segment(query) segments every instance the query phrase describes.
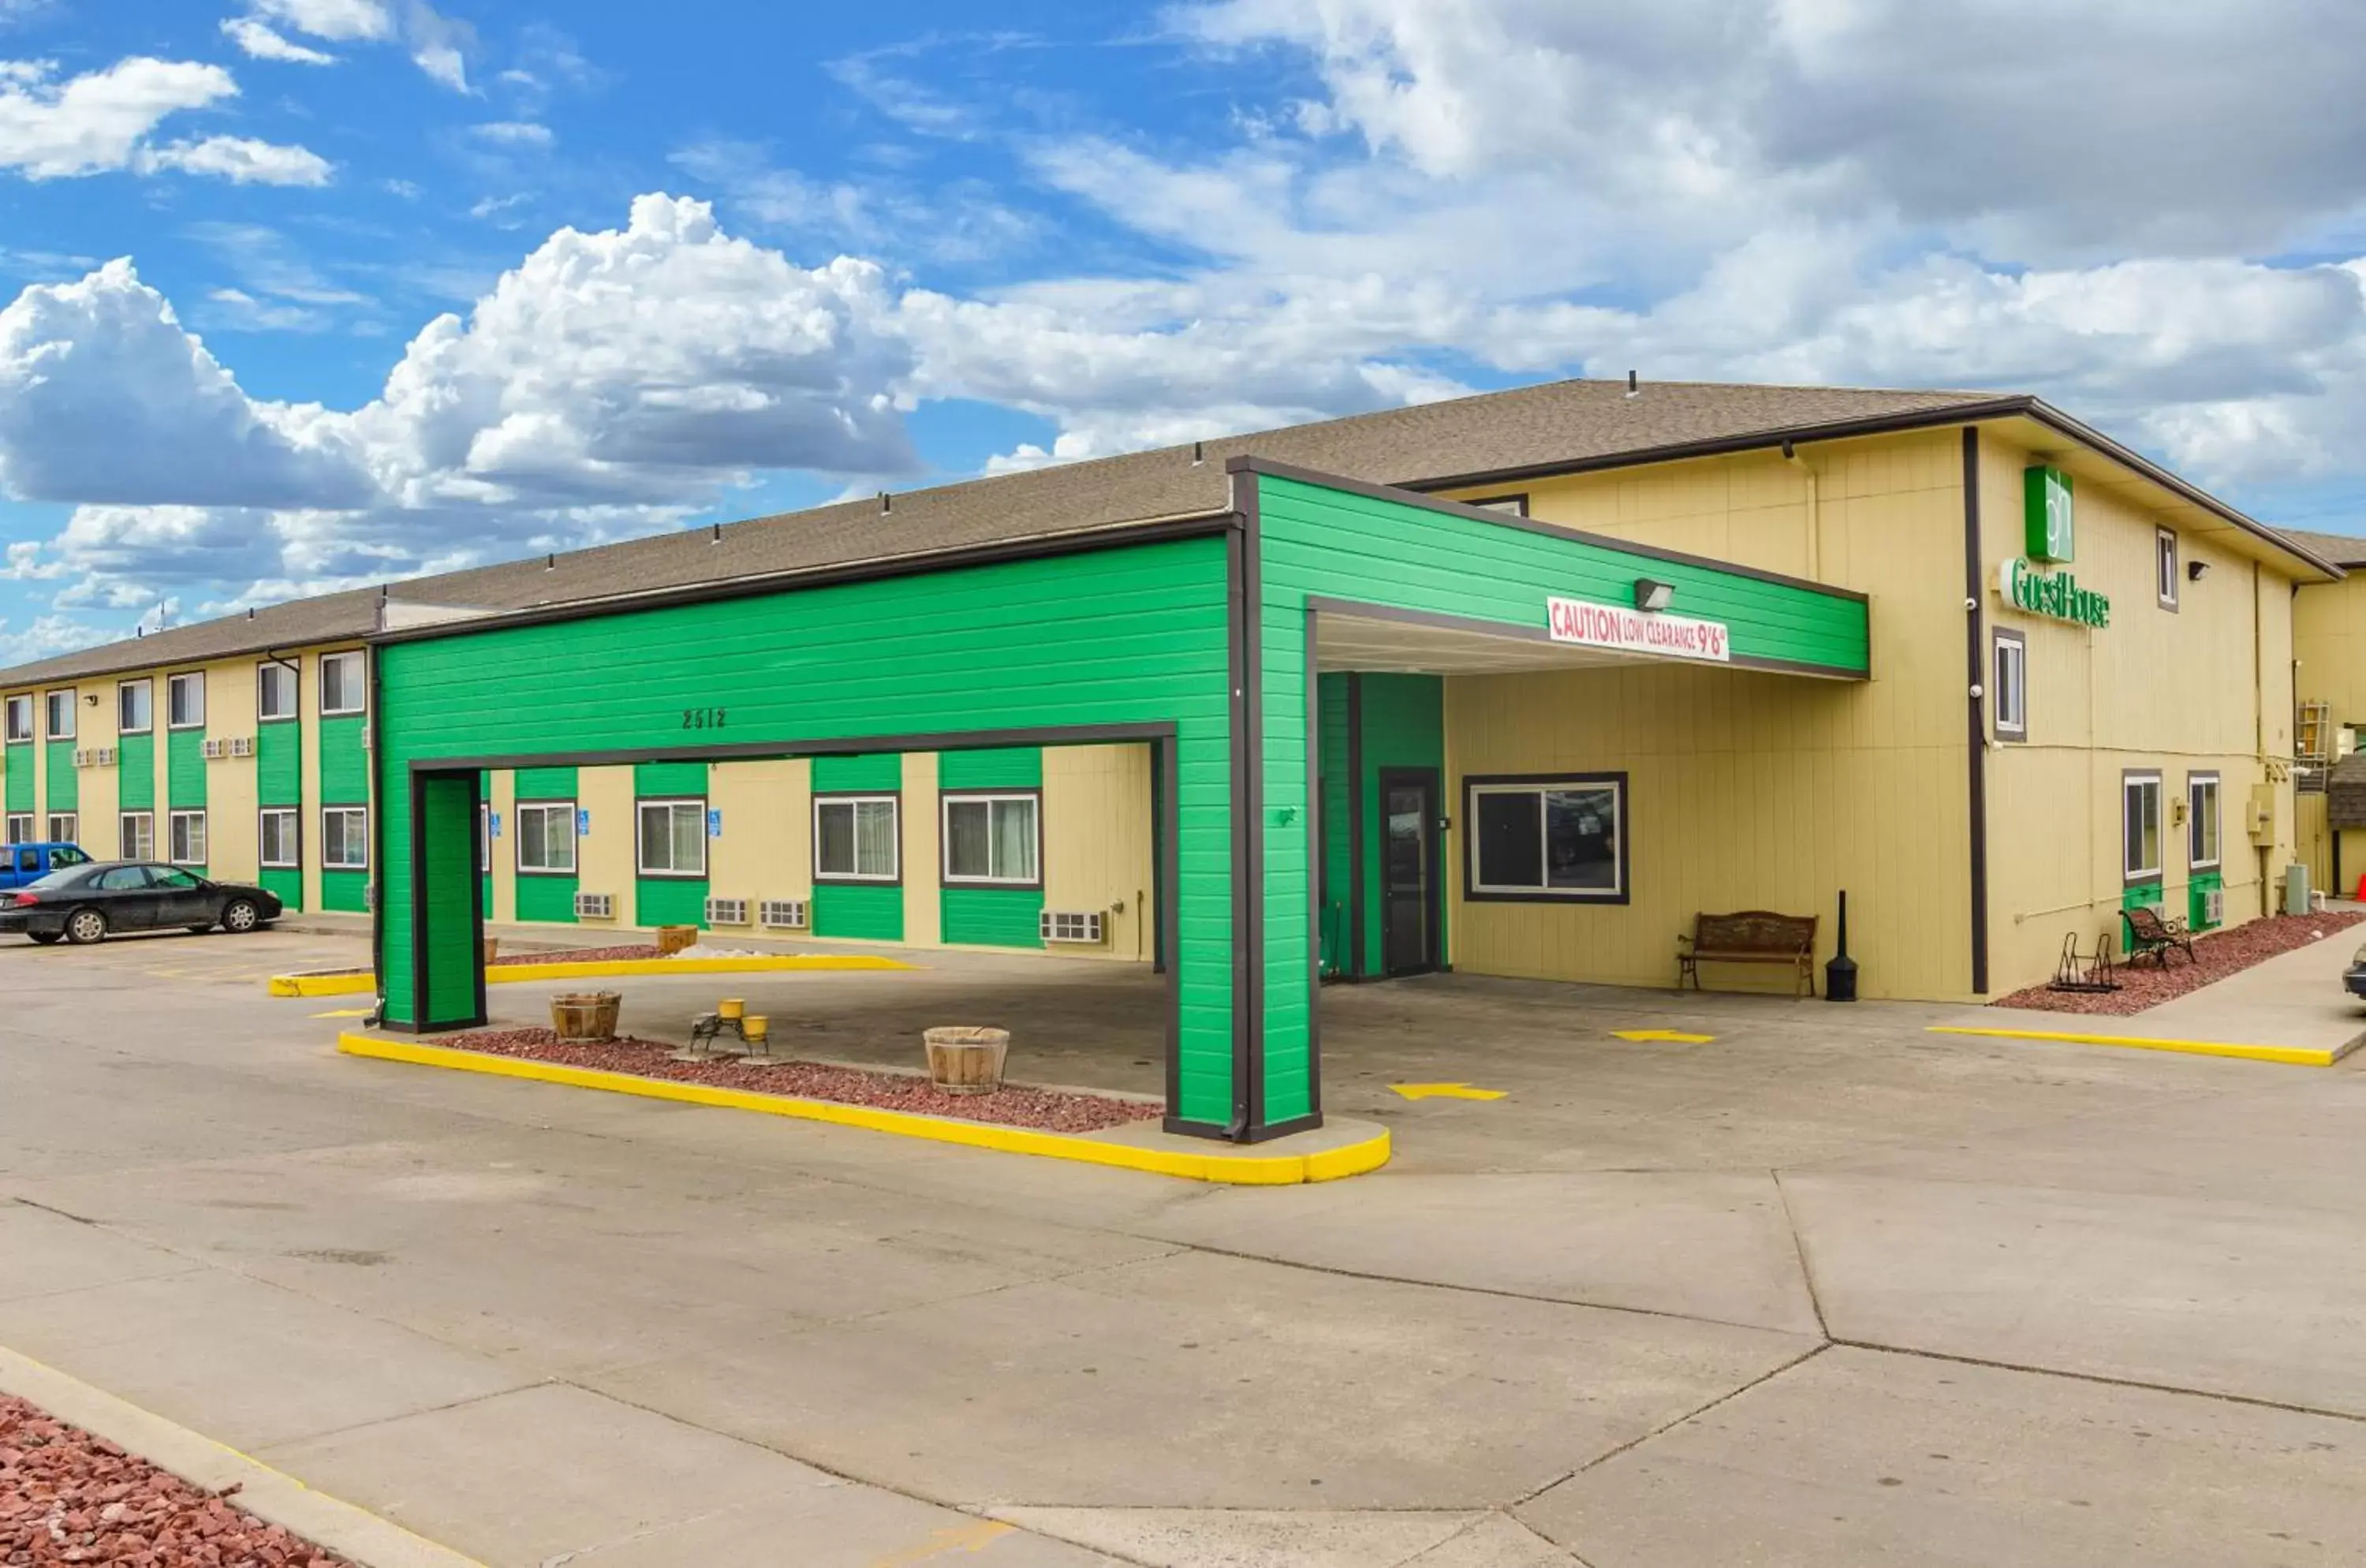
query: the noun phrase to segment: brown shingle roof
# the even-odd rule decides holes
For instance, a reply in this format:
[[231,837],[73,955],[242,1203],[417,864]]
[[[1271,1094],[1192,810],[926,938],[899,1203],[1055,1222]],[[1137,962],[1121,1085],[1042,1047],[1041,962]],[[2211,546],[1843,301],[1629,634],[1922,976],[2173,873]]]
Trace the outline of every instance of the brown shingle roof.
[[2280,527],[2276,532],[2326,560],[2342,568],[2366,567],[2366,537]]
[[[1185,446],[897,493],[884,513],[875,497],[743,522],[721,529],[682,531],[559,555],[399,582],[389,592],[399,603],[509,610],[972,547],[1222,510],[1229,503],[1224,459],[1248,453],[1367,481],[1437,488],[1454,480],[1868,422],[1933,417],[2028,401],[1988,393],[1648,382],[1632,397],[1622,381],[1567,380],[1206,442],[1199,462]],[[0,671],[0,685],[16,686],[360,637],[376,629],[377,591],[366,588],[296,601]]]

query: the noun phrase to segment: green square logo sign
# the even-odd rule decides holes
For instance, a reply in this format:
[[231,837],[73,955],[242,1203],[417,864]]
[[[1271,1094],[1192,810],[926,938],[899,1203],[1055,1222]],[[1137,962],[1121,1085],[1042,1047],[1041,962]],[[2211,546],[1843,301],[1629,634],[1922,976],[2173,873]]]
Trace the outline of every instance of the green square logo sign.
[[2052,468],[2041,466],[2025,469],[2025,554],[2032,559],[2051,562],[2068,562],[2075,558],[2075,531],[2072,482],[2068,475]]

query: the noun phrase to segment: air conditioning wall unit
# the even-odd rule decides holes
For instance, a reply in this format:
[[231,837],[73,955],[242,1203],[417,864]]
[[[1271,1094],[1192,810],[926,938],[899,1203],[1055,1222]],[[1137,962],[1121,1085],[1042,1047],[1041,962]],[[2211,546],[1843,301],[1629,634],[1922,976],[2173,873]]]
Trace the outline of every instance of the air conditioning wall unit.
[[252,737],[239,737],[230,739],[230,755],[233,758],[253,758],[255,754],[255,739]]
[[1048,943],[1098,944],[1105,941],[1104,918],[1100,911],[1063,911],[1044,910],[1040,917],[1041,940]]
[[612,894],[578,892],[574,897],[574,913],[578,919],[611,919],[614,918],[614,901]]
[[2225,898],[2224,887],[2205,889],[2203,894],[2203,912],[2205,924],[2214,926],[2221,925],[2225,922]]
[[222,760],[231,756],[230,741],[223,739],[207,739],[202,743],[202,756],[208,760]]
[[710,897],[704,900],[704,918],[707,925],[745,926],[749,923],[747,900],[743,898],[729,898]]
[[73,766],[78,769],[96,769],[115,766],[117,761],[117,750],[112,748],[91,748],[74,750],[73,758]]
[[767,899],[760,903],[760,923],[766,929],[806,931],[809,926],[808,905],[806,900],[787,900]]

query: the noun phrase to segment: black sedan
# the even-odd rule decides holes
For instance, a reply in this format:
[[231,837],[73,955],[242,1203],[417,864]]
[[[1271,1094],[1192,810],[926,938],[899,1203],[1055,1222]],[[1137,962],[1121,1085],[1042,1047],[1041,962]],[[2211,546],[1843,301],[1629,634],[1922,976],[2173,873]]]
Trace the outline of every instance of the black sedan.
[[12,895],[0,896],[0,932],[23,932],[37,943],[49,944],[62,939],[79,944],[97,942],[112,933],[177,929],[203,933],[218,926],[235,934],[253,931],[280,917],[282,901],[267,890],[249,885],[212,881],[182,867],[150,863],[98,862],[53,872]]

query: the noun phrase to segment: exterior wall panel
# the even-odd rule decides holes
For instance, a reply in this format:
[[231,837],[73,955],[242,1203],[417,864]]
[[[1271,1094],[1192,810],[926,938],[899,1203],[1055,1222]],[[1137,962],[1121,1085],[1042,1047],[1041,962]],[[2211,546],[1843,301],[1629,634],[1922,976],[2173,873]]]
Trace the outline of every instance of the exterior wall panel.
[[[1100,957],[1148,964],[1155,956],[1152,789],[1150,748],[1139,744],[1047,747],[1041,754],[1043,890],[1035,907],[1063,911],[1103,910],[1106,942],[1099,947],[1062,945],[1056,949],[1063,956]],[[1040,927],[1020,945],[1040,946]]]

